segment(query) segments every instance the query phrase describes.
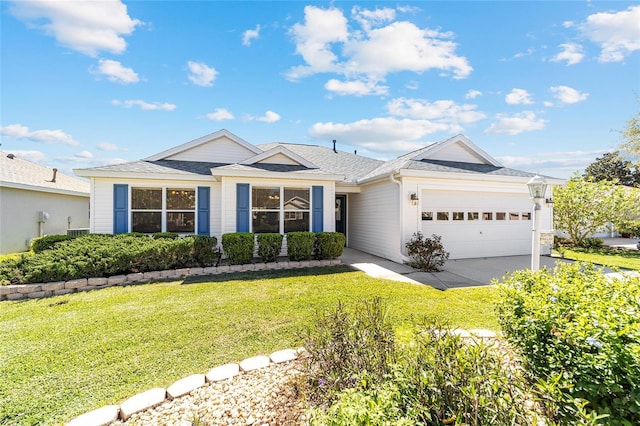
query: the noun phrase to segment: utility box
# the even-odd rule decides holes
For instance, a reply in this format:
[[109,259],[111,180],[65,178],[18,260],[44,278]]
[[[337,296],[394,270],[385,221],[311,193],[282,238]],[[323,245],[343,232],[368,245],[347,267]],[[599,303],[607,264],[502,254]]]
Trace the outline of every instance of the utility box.
[[39,211],[38,214],[38,221],[41,222],[46,222],[50,217],[49,213],[44,211]]

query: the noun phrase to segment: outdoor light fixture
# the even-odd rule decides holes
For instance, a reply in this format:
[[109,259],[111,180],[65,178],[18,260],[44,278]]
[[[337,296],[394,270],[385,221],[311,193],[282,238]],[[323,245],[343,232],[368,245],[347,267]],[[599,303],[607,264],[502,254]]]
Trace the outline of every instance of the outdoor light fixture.
[[536,174],[534,177],[529,180],[527,184],[530,195],[534,203],[533,210],[532,241],[532,247],[531,270],[536,272],[539,268],[540,258],[540,226],[541,206],[540,202],[545,199],[545,195],[547,187],[546,179]]
[[411,193],[410,196],[410,200],[413,205],[417,205],[418,200],[419,202],[418,194],[416,193]]

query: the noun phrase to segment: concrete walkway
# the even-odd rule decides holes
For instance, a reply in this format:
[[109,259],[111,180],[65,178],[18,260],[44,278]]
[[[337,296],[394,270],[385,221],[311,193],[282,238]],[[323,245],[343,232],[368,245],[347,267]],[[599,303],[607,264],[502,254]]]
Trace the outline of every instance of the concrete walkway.
[[[348,264],[364,272],[373,277],[417,284],[429,285],[440,290],[489,285],[495,279],[500,280],[510,272],[531,268],[531,255],[451,260],[447,260],[441,272],[424,272],[418,271],[406,265],[398,263],[350,248],[345,248],[343,254],[340,258],[344,264]],[[558,257],[540,256],[540,268],[554,269],[556,262],[572,262]],[[637,240],[613,239],[606,239],[606,245],[631,248]],[[606,267],[604,271],[613,277],[620,275],[619,273],[614,273]]]

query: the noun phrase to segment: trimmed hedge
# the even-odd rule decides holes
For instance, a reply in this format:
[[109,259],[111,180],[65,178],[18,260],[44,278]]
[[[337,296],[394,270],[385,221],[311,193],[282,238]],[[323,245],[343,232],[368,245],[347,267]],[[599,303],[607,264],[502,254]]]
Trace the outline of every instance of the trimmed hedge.
[[282,248],[283,235],[277,233],[261,233],[257,235],[258,251],[258,255],[263,263],[276,262]]
[[95,277],[105,277],[136,272],[143,272],[197,266],[203,267],[213,265],[217,256],[215,249],[217,242],[216,237],[189,236],[173,240],[165,238],[155,239],[142,234],[124,234],[112,235],[88,234],[78,236],[70,240],[57,242],[52,247],[37,254],[27,253],[16,259],[10,259],[0,262],[0,284],[12,284],[63,281],[80,278]]
[[229,233],[222,235],[222,243],[223,251],[230,265],[238,265],[251,263],[253,256],[255,244],[254,239],[254,234],[247,232],[237,232],[235,233]]
[[45,250],[52,248],[57,243],[74,239],[77,236],[63,235],[51,235],[47,236],[36,238],[31,241],[31,250],[35,253],[40,253]]
[[311,260],[314,250],[315,236],[313,232],[287,232],[287,254],[290,260],[292,261]]
[[314,245],[315,258],[319,260],[330,259],[334,259],[342,255],[344,247],[346,242],[346,238],[344,234],[337,232],[319,232],[314,235],[316,235],[315,246]]

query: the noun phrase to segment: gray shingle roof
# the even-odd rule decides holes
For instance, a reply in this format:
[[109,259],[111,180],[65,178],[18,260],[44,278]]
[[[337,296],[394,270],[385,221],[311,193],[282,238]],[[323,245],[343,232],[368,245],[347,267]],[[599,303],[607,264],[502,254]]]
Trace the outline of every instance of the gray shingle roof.
[[430,171],[444,172],[467,173],[489,175],[493,175],[521,177],[532,177],[536,174],[521,171],[504,167],[498,167],[491,165],[439,160],[425,160],[417,161],[409,160],[406,165],[407,169]]
[[277,146],[282,146],[297,154],[318,166],[321,171],[325,173],[344,175],[346,182],[354,182],[360,177],[384,163],[383,161],[357,155],[338,150],[335,152],[330,148],[313,145],[278,143],[267,144],[259,145],[260,149],[267,150]]
[[25,160],[16,156],[9,158],[10,153],[2,151],[0,151],[0,184],[3,186],[13,186],[28,187],[34,190],[41,190],[49,192],[67,192],[82,193],[88,196],[90,191],[90,184],[86,181],[63,173],[59,171],[56,174],[56,178],[55,182],[51,182],[53,175],[53,169],[48,167]]
[[147,161],[142,160],[138,161],[125,163],[91,168],[90,170],[99,171],[126,172],[140,173],[167,174],[204,175],[209,176],[211,175],[210,169],[224,165],[220,163],[169,160]]

